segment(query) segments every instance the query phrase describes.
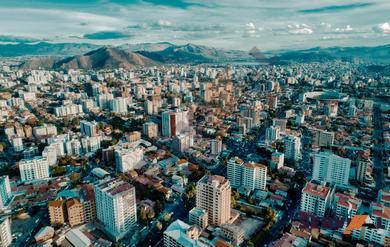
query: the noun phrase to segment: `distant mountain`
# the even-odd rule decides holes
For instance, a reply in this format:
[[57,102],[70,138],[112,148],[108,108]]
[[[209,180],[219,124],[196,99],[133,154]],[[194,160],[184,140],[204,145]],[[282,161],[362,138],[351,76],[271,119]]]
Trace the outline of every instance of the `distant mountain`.
[[254,62],[261,64],[281,64],[297,62],[320,62],[331,61],[338,59],[350,61],[354,59],[360,60],[364,62],[390,64],[390,45],[386,45],[374,47],[337,47],[325,48],[317,47],[305,50],[264,52],[255,47],[248,52],[236,50],[227,50],[193,44],[179,45],[175,45],[167,42],[155,43],[131,44],[126,44],[115,47],[103,47],[91,44],[55,43],[42,42],[34,44],[0,44],[0,57],[17,57],[21,60],[27,60],[23,56],[34,57],[21,64],[22,68],[30,69],[42,67],[43,68],[53,68],[57,69],[64,68],[109,68],[114,67],[118,64],[125,67],[138,66],[162,63],[189,63],[193,64],[204,63]]
[[288,62],[318,62],[331,61],[336,59],[347,60],[349,61],[355,59],[361,60],[365,62],[383,63],[390,64],[390,45],[382,45],[384,46],[368,47],[335,47],[325,48],[317,47],[305,50],[291,51],[283,52],[273,57],[272,60],[273,63]]
[[167,42],[160,42],[158,43],[148,43],[130,44],[124,44],[117,47],[120,49],[130,51],[144,51],[155,52],[164,50],[168,48],[169,47],[174,46],[174,44]]
[[80,55],[92,50],[99,48],[100,46],[92,44],[83,43],[77,44],[79,43],[57,43],[39,42],[41,43],[29,44],[24,43],[14,44],[0,44],[0,57],[6,57],[29,56],[69,56]]
[[267,64],[269,63],[269,59],[265,56],[263,52],[260,51],[257,47],[253,47],[249,52],[248,54],[253,57],[256,61],[263,64]]
[[96,50],[91,51],[83,55],[74,56],[62,59],[57,60],[49,57],[38,58],[34,58],[27,61],[20,66],[23,68],[36,69],[36,68],[59,69],[82,69],[86,70],[91,69],[110,69],[119,68],[130,69],[135,67],[144,66],[153,66],[158,65],[158,63],[140,54],[134,52],[126,51],[113,47],[103,47]]
[[204,63],[227,62],[245,60],[249,60],[251,59],[249,55],[242,51],[229,50],[225,50],[219,49],[198,45],[190,44],[178,46],[174,45],[170,46],[163,50],[159,51],[138,51],[143,55],[151,59],[164,63]]

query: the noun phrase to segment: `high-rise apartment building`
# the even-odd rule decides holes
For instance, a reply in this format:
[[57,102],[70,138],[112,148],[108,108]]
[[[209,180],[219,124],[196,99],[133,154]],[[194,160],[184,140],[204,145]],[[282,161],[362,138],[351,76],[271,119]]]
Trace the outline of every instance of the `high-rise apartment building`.
[[85,120],[81,120],[83,121],[80,121],[80,132],[85,135],[91,137],[97,136],[98,134],[97,130],[98,128],[98,123],[95,121],[90,122]]
[[137,214],[136,203],[135,188],[130,184],[119,179],[109,179],[102,182],[94,187],[96,204],[97,218],[99,222],[103,227],[107,234],[116,241],[121,238],[130,231],[137,221]]
[[243,169],[242,184],[245,188],[249,188],[251,190],[259,189],[260,190],[265,190],[266,188],[267,172],[267,168],[265,165],[259,164],[253,162],[249,162],[244,165]]
[[122,114],[126,114],[128,111],[127,107],[128,103],[128,99],[123,97],[119,97],[112,99],[110,102],[110,106],[111,112],[116,113]]
[[133,145],[123,145],[115,149],[115,160],[117,171],[123,173],[133,170],[134,170],[137,165],[143,160],[144,152],[142,148],[141,147],[137,147]]
[[80,200],[76,198],[72,198],[72,199],[67,200],[66,204],[67,214],[69,224],[71,227],[82,224],[85,222],[84,216],[84,212],[83,205],[80,201]]
[[332,153],[326,152],[322,152],[315,154],[314,159],[313,170],[313,174],[312,176],[314,180],[317,180],[331,183],[332,184],[346,185],[348,184],[350,168],[351,164],[351,160],[347,159],[348,158],[343,158]]
[[302,191],[302,195],[300,207],[300,210],[306,212],[322,217],[325,215],[326,211],[330,206],[331,200],[332,202],[333,193],[332,189],[322,184],[318,184],[314,182],[307,182],[305,186]]
[[143,134],[149,138],[153,138],[158,136],[158,125],[156,123],[150,122],[148,122],[143,124]]
[[219,137],[215,138],[217,139],[212,139],[210,142],[211,150],[211,154],[213,155],[217,155],[221,153],[223,148],[222,141],[223,140]]
[[196,189],[196,206],[197,208],[206,210],[208,215],[208,223],[212,225],[220,225],[225,223],[229,221],[230,217],[231,209],[231,191],[230,182],[225,178],[221,176],[215,175],[206,175],[198,181]]
[[315,132],[314,136],[313,145],[320,147],[329,147],[333,145],[334,141],[334,132],[324,131],[325,130],[316,129]]
[[19,163],[19,169],[21,177],[22,182],[29,181],[40,180],[49,178],[49,164],[48,159],[40,156],[37,156],[31,159],[22,159]]
[[367,173],[367,170],[371,163],[369,160],[359,160],[358,163],[357,167],[356,180],[360,182],[364,182],[365,181],[365,177]]
[[166,111],[162,113],[162,135],[166,137],[170,137],[175,136],[189,129],[189,126],[188,111],[184,110],[169,110],[171,111]]
[[301,141],[300,137],[290,135],[286,137],[284,141],[284,151],[285,159],[288,160],[292,161],[296,161],[300,158],[301,154]]
[[12,239],[11,226],[11,222],[9,217],[4,217],[0,218],[0,246],[3,247],[7,247],[12,245]]
[[231,184],[233,188],[245,187],[246,189],[253,190],[257,189],[264,190],[266,189],[267,167],[263,165],[252,162],[244,163],[240,158],[234,157],[229,160],[227,164],[227,177]]
[[271,126],[267,128],[266,131],[265,139],[266,143],[271,144],[275,141],[279,139],[280,137],[280,127],[278,126]]
[[230,181],[231,187],[235,188],[239,188],[242,184],[242,177],[244,161],[237,157],[232,157],[227,163],[227,179]]
[[285,134],[286,133],[287,125],[287,119],[278,118],[274,118],[273,121],[273,126],[278,126],[280,128],[280,132],[281,134]]
[[6,175],[0,177],[0,210],[4,209],[8,204],[11,198],[12,194],[11,188],[8,175]]
[[51,225],[61,225],[65,223],[67,218],[65,207],[65,201],[60,199],[52,201],[51,200],[48,204],[48,207],[50,222]]

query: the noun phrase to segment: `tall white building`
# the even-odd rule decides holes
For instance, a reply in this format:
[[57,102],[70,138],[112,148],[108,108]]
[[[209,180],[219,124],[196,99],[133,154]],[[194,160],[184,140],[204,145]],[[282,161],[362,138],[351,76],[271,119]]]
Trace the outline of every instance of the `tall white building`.
[[267,171],[267,167],[261,164],[253,163],[255,162],[244,163],[240,158],[234,157],[229,160],[227,164],[227,177],[231,184],[232,188],[238,188],[242,186],[247,188],[251,190],[257,189],[264,190],[266,189]]
[[95,136],[99,133],[97,133],[98,123],[95,121],[90,122],[85,120],[81,120],[83,121],[80,121],[80,132],[85,135],[91,137]]
[[8,175],[6,175],[0,177],[0,210],[5,208],[9,202],[9,201],[11,198],[12,193]]
[[220,137],[217,137],[217,138],[210,141],[211,150],[211,154],[213,155],[217,155],[221,153],[222,152],[223,144],[222,146],[222,141]]
[[313,182],[307,182],[305,186],[302,191],[302,195],[300,207],[300,210],[304,212],[308,212],[315,215],[322,217],[325,215],[326,211],[330,206],[333,196],[333,192],[331,188],[324,185],[317,184]]
[[4,218],[0,218],[0,246],[5,247],[11,246],[12,242],[11,226],[11,222],[9,217],[2,217]]
[[135,193],[135,188],[130,184],[119,179],[111,179],[100,182],[102,183],[95,185],[94,190],[95,194],[96,210],[98,222],[104,227],[104,229],[115,241],[122,238],[136,224],[137,220],[136,198]]
[[206,210],[209,224],[217,226],[226,223],[230,220],[231,206],[231,189],[230,184],[228,180],[221,176],[213,175],[206,175],[197,182],[196,191],[196,207],[200,209]]
[[31,159],[22,159],[19,163],[19,169],[21,176],[21,181],[23,182],[28,181],[32,181],[37,180],[46,179],[50,177],[49,172],[49,164],[48,159],[40,156],[37,156]]
[[315,132],[314,137],[313,144],[320,147],[329,147],[333,145],[334,141],[334,133],[332,132],[316,129]]
[[54,112],[57,117],[61,117],[70,116],[81,114],[83,113],[83,110],[82,105],[76,104],[71,104],[68,104],[57,107],[54,108]]
[[242,177],[244,161],[237,157],[232,157],[227,163],[227,177],[230,182],[231,186],[234,188],[239,188],[242,184]]
[[162,113],[162,135],[166,137],[170,137],[175,136],[189,129],[189,125],[188,112],[187,110],[177,110],[179,109],[172,111],[174,110],[167,111]]
[[266,129],[266,133],[265,137],[266,143],[270,144],[279,139],[280,137],[280,127],[278,126],[271,126]]
[[112,99],[110,102],[110,106],[111,112],[123,114],[126,114],[128,111],[127,107],[128,103],[128,99],[123,97],[119,97]]
[[251,190],[257,189],[261,190],[265,190],[266,188],[267,172],[267,168],[265,165],[259,164],[253,162],[249,162],[244,165],[243,170],[243,175],[242,186],[243,186],[250,189]]
[[191,133],[182,133],[184,134],[179,134],[174,137],[172,145],[173,145],[173,149],[180,152],[183,152],[193,146],[194,141],[192,136]]
[[300,158],[301,154],[301,141],[300,137],[299,137],[291,135],[287,136],[284,142],[284,151],[285,159],[288,160],[292,161],[296,161]]
[[327,182],[334,184],[346,185],[348,184],[350,168],[351,164],[351,160],[347,159],[348,158],[343,158],[332,153],[326,152],[322,152],[315,154],[314,159],[313,170],[313,174],[312,176],[314,180],[317,180]]
[[123,145],[115,149],[115,160],[117,171],[123,173],[130,171],[135,169],[137,165],[141,163],[143,160],[144,152],[142,148],[141,147],[137,147],[133,145]]

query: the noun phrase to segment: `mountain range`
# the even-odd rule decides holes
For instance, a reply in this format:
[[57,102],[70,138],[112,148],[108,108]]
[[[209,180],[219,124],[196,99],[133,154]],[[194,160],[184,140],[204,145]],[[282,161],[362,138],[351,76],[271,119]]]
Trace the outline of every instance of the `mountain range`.
[[34,44],[0,44],[0,57],[21,57],[21,67],[27,69],[45,68],[48,69],[94,69],[125,68],[131,68],[139,66],[152,66],[162,64],[184,64],[217,63],[246,62],[265,64],[280,64],[296,62],[323,62],[338,59],[351,61],[353,59],[358,59],[369,63],[390,64],[390,45],[386,45],[373,47],[336,47],[326,48],[316,47],[311,49],[290,51],[277,51],[264,53],[255,47],[248,52],[237,50],[228,50],[192,44],[180,45],[176,45],[166,42],[156,43],[126,44],[118,46],[101,46],[84,43],[80,44],[66,43],[55,44],[53,43],[42,42]]
[[112,47],[102,47],[82,55],[78,55],[65,58],[53,57],[45,57],[35,58],[28,60],[21,65],[22,68],[27,69],[45,68],[50,69],[63,69],[67,70],[72,69],[82,69],[86,70],[93,69],[110,69],[119,68],[130,69],[139,66],[148,67],[158,65],[158,63],[142,55],[141,54]]

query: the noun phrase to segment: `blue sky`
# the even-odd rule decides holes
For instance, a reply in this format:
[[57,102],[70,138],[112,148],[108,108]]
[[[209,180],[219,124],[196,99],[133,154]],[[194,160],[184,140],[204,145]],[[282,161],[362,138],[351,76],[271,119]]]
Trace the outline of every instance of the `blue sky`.
[[115,45],[125,43],[159,42],[166,41],[180,44],[193,43],[222,48],[246,50],[256,46],[263,50],[290,49],[298,49],[319,46],[370,46],[390,43],[390,0],[384,0],[348,1],[334,0],[165,0],[0,0],[0,42],[35,42],[39,41],[60,42],[82,42]]

